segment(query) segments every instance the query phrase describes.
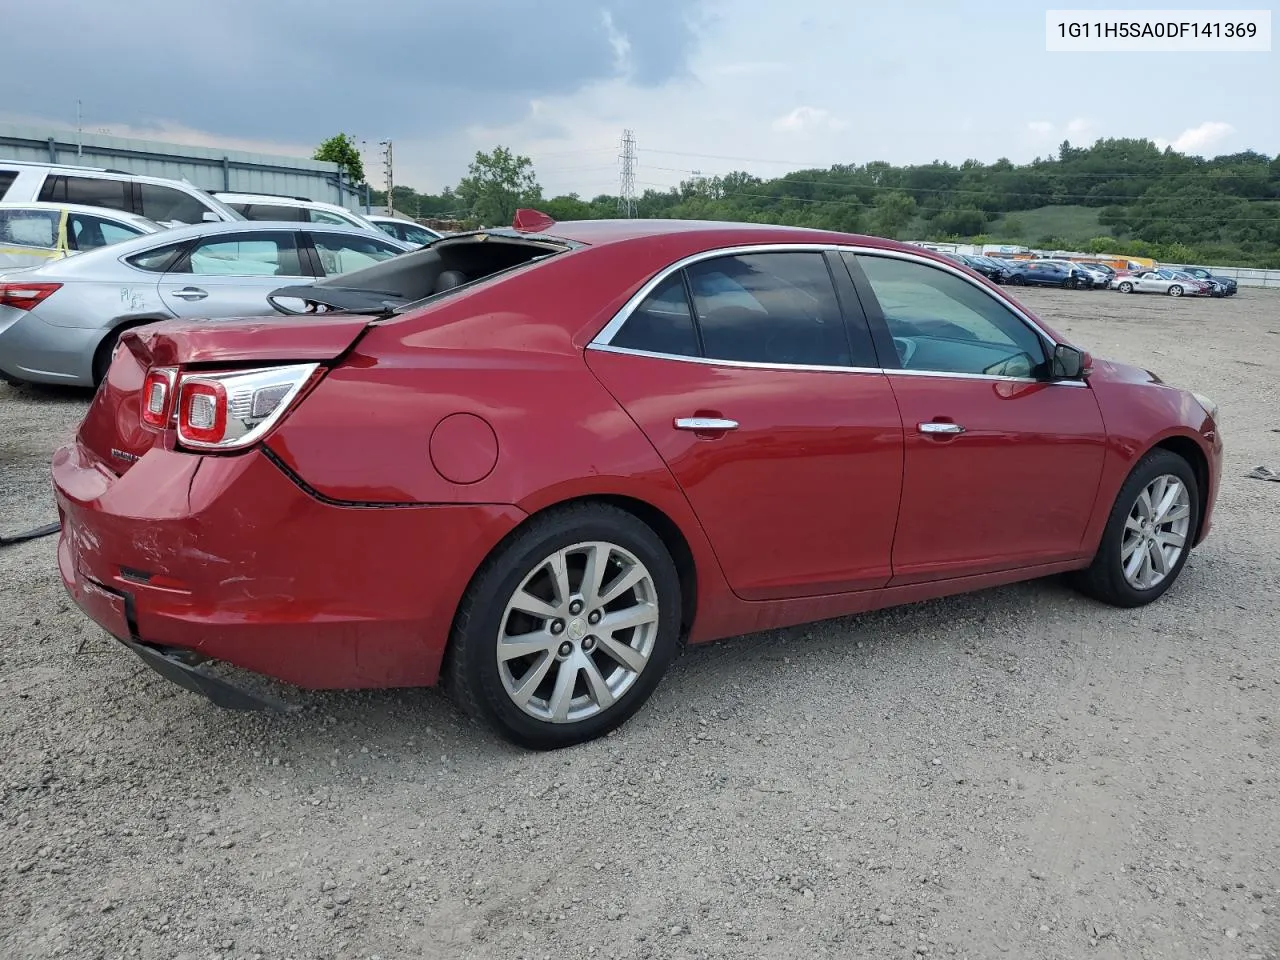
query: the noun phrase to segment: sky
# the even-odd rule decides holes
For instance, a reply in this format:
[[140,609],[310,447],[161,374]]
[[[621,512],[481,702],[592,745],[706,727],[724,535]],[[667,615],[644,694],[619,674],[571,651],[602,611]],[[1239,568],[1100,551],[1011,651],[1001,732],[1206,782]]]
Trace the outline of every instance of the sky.
[[[377,141],[394,142],[395,180],[429,193],[458,182],[475,152],[502,144],[532,158],[545,195],[618,193],[623,128],[635,132],[637,190],[669,187],[693,175],[745,170],[764,177],[837,163],[1026,160],[1053,153],[1065,138],[1080,147],[1100,137],[1141,137],[1207,157],[1247,149],[1280,154],[1280,53],[1052,53],[1045,50],[1045,9],[1115,9],[1115,0],[1037,3],[1032,0],[634,0],[498,0],[470,4],[432,0],[369,0],[336,8],[298,0],[127,0],[60,0],[55,18],[39,3],[14,3],[3,14],[6,37],[39,37],[39,43],[6,43],[3,120],[74,127],[79,98],[85,131],[302,156],[339,130],[367,142],[369,180],[381,186]],[[1213,2],[1136,4],[1129,7],[1210,9]],[[1280,30],[1275,1],[1217,5],[1270,10]]]

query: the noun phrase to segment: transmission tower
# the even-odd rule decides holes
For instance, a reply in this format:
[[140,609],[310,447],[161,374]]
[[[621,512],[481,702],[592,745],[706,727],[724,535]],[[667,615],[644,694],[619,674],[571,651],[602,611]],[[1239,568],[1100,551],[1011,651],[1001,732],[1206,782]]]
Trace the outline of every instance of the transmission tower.
[[618,209],[621,216],[628,218],[634,217],[636,209],[635,194],[635,158],[636,142],[633,131],[629,129],[624,129],[621,143],[622,151],[620,155],[621,162],[620,185]]
[[379,142],[383,149],[383,159],[386,190],[386,204],[388,217],[394,215],[393,198],[392,194],[393,188],[393,170],[392,141],[388,139]]

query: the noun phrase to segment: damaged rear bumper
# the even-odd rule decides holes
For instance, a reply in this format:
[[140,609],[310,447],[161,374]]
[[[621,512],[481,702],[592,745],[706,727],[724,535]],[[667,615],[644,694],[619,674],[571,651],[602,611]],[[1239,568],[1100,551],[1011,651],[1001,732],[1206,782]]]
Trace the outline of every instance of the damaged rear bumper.
[[58,546],[58,563],[64,584],[74,601],[117,640],[136,654],[144,663],[170,682],[203,696],[219,707],[236,710],[269,710],[292,712],[299,708],[280,699],[243,688],[207,672],[200,667],[210,660],[189,650],[148,644],[138,636],[133,596],[127,592],[110,588],[92,579],[77,565],[69,542],[64,537]]

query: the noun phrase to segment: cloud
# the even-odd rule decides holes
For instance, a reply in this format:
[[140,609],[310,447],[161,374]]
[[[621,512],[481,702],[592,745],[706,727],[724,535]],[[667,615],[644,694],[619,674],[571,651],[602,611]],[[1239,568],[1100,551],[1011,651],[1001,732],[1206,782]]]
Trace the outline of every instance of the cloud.
[[1072,119],[1061,127],[1050,121],[1040,120],[1028,122],[1027,128],[1035,137],[1045,140],[1055,140],[1060,136],[1082,140],[1090,139],[1093,128],[1093,124],[1086,118],[1078,117]]
[[1184,131],[1171,141],[1156,138],[1155,142],[1161,148],[1172,147],[1176,152],[1207,156],[1207,151],[1237,131],[1231,124],[1221,121],[1207,121]]
[[806,133],[818,131],[841,131],[847,126],[846,122],[834,117],[827,109],[808,106],[799,106],[774,121],[772,127],[775,131],[797,133]]
[[[102,0],[62,0],[53,21],[41,4],[5,5],[5,37],[41,37],[40,43],[7,43],[4,57],[6,75],[27,78],[20,98],[23,112],[48,117],[74,118],[76,99],[83,99],[87,127],[155,127],[177,118],[182,124],[241,138],[316,143],[340,130],[373,140],[408,136],[409,129],[431,129],[437,136],[462,129],[484,116],[491,123],[519,119],[531,99],[568,95],[592,83],[623,75],[632,86],[651,89],[685,74],[695,46],[696,0],[559,0],[555,4],[503,3],[500,17],[487,4],[378,0],[334,19],[307,0],[222,0],[214,17],[207,7],[168,0],[128,0],[128,15]],[[51,67],[48,51],[56,49],[58,66]]]

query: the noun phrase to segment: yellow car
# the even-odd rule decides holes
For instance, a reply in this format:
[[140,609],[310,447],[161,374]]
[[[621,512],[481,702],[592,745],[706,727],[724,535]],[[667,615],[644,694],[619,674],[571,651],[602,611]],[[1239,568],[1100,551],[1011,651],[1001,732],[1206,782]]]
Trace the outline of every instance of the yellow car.
[[164,227],[142,216],[106,208],[49,202],[27,202],[23,203],[0,203],[0,271],[39,265],[87,250],[143,235],[163,231]]

